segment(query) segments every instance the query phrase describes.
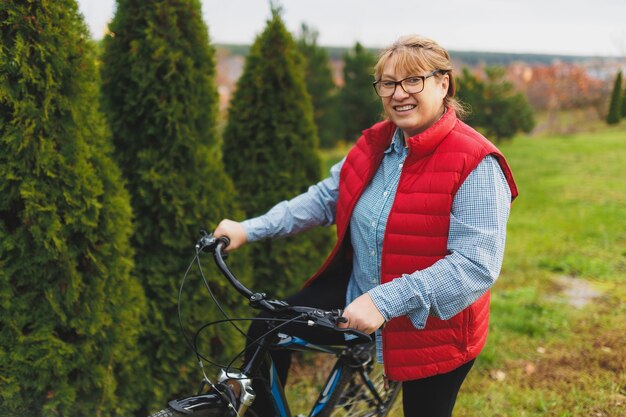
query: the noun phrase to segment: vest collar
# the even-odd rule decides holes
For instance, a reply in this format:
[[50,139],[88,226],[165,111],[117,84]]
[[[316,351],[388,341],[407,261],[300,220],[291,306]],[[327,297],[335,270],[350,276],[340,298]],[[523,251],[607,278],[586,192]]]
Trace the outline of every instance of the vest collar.
[[[454,127],[457,121],[456,113],[451,108],[447,108],[445,114],[434,124],[426,130],[418,134],[407,139],[407,144],[411,154],[418,157],[423,157],[432,153]],[[396,129],[396,125],[390,121],[386,120],[378,123],[363,132],[366,143],[371,147],[374,153],[384,152],[389,147]]]

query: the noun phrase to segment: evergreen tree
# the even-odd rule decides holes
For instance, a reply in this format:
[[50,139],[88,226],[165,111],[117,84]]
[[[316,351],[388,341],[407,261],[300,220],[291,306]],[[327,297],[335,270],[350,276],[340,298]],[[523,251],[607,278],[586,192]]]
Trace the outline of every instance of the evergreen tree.
[[119,170],[111,159],[105,122],[98,108],[98,88],[94,49],[74,0],[59,0],[52,2],[1,2],[0,10],[0,416],[44,416],[129,415],[136,407],[135,396],[143,371],[136,343],[140,318],[145,308],[141,286],[130,275],[133,254],[128,241],[131,232],[129,196],[123,187]]
[[356,43],[355,48],[344,55],[344,85],[339,94],[338,106],[341,115],[343,140],[353,141],[360,137],[361,132],[380,120],[382,112],[382,105],[372,86],[374,69],[376,62],[376,57],[359,43]]
[[[263,32],[257,37],[249,53],[229,110],[229,119],[224,134],[224,158],[227,171],[231,175],[242,198],[242,205],[248,218],[262,214],[279,201],[291,198],[307,190],[308,186],[318,181],[320,176],[320,160],[317,153],[317,138],[310,99],[307,93],[303,75],[303,63],[294,41],[281,19],[279,10],[273,9],[272,16]],[[249,245],[253,259],[255,289],[276,296],[282,296],[300,286],[305,278],[319,267],[330,246],[330,230],[318,229],[308,233],[280,241],[266,241]]]
[[306,65],[305,78],[307,90],[311,97],[314,111],[314,120],[317,127],[320,144],[321,147],[330,148],[335,146],[339,135],[333,122],[334,110],[332,106],[334,94],[336,93],[328,55],[327,51],[317,45],[318,32],[304,24],[301,25],[301,33],[297,43],[299,50],[304,57]]
[[621,118],[622,114],[622,109],[621,109],[623,98],[621,97],[622,91],[622,73],[623,72],[619,71],[616,77],[613,88],[610,102],[608,114],[606,120],[607,124],[618,124]]
[[626,86],[625,84],[622,94],[621,113],[622,118],[626,118]]
[[[202,20],[200,0],[119,0],[115,17],[104,40],[103,68],[103,101],[112,130],[115,153],[127,182],[135,217],[135,232],[131,240],[136,251],[135,273],[141,280],[150,305],[140,348],[150,360],[150,391],[141,398],[142,404],[151,410],[163,407],[165,399],[195,391],[200,376],[192,350],[185,342],[179,325],[177,302],[180,282],[193,255],[192,248],[201,227],[213,228],[223,217],[240,215],[234,203],[234,188],[223,167],[217,131],[217,98],[214,49],[209,43],[208,32]],[[181,296],[183,332],[189,339],[202,323],[221,318],[200,281],[188,281]],[[225,326],[207,329],[203,355],[213,357],[235,352],[233,328]],[[218,298],[232,307],[243,303],[239,295],[226,289],[222,280]],[[245,268],[245,257],[238,253],[236,259],[239,276]],[[223,351],[226,344],[232,349]]]
[[473,127],[483,131],[488,138],[496,142],[511,138],[519,132],[529,133],[534,128],[535,124],[533,111],[526,97],[520,92],[516,91],[512,83],[506,80],[504,67],[488,67],[485,71],[486,77],[484,81],[471,74],[467,68],[464,69],[461,77],[457,78],[458,96],[461,101],[470,107],[472,112],[465,120]]

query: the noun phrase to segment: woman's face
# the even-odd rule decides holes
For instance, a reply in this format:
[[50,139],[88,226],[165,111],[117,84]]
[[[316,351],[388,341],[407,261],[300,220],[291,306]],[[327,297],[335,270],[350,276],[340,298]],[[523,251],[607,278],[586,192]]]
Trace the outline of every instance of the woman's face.
[[[400,85],[396,85],[395,91],[391,97],[381,97],[384,110],[390,120],[396,124],[404,133],[404,137],[408,138],[424,131],[436,122],[442,115],[444,111],[444,106],[443,102],[448,90],[449,78],[448,74],[430,76],[424,80],[424,89],[419,93],[412,94],[406,93]],[[407,72],[396,73],[394,68],[395,58],[392,57],[383,68],[381,79],[386,80],[399,81],[411,76],[426,76],[429,72],[416,74]]]

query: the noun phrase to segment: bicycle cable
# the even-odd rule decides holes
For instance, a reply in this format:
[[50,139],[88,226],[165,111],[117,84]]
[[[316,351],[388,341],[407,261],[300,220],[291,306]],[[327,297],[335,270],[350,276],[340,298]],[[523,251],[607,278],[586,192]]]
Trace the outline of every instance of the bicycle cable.
[[[221,305],[217,300],[212,291],[208,281],[203,271],[200,261],[199,257],[199,253],[207,246],[205,245],[200,248],[196,248],[196,256],[193,260],[197,260],[198,269],[204,283],[211,297],[219,310],[226,319],[230,319],[230,318],[221,306]],[[245,337],[248,338],[247,334],[241,330],[238,326],[232,323],[236,330]]]
[[[293,323],[307,324],[307,321],[298,321],[307,315],[301,314],[290,319],[272,318],[261,318],[257,317],[253,318],[243,318],[224,320],[219,320],[207,323],[200,327],[196,332],[194,336],[194,344],[193,348],[198,357],[211,365],[225,370],[227,374],[231,368],[233,363],[249,349],[260,342],[264,338],[270,334],[278,331],[279,329],[288,324]],[[233,358],[228,365],[221,365],[205,357],[199,353],[197,345],[198,337],[201,331],[211,326],[230,321],[228,320],[245,321],[283,322],[281,324],[271,329],[253,341],[236,355]],[[232,368],[240,371],[242,370],[238,368]]]
[[[253,317],[255,318],[237,318],[223,319],[205,323],[205,324],[198,328],[194,335],[192,348],[196,354],[198,358],[206,361],[209,365],[214,366],[220,368],[226,368],[228,365],[219,364],[209,359],[204,356],[199,352],[198,343],[198,339],[201,332],[207,328],[211,327],[211,326],[232,321],[262,321],[266,322],[271,321],[277,321],[282,322],[293,321],[293,319],[267,318]],[[248,347],[252,346],[259,341],[252,341]],[[251,340],[253,339],[247,338]]]
[[[203,273],[200,262],[199,256],[202,249],[196,248],[196,253],[186,270],[180,285],[178,294],[177,305],[177,309],[179,325],[184,338],[189,347],[192,349],[195,354],[202,372],[205,377],[203,360],[207,362],[209,365],[217,367],[223,367],[224,366],[210,360],[199,353],[196,347],[197,343],[196,342],[192,343],[189,339],[184,328],[181,309],[182,303],[182,295],[184,286],[190,271],[194,263],[197,262],[201,275],[212,299],[226,319],[219,322],[227,321],[232,323],[233,319],[229,317],[221,307],[221,306],[214,295]],[[199,331],[196,331],[194,335],[194,340],[199,332]],[[241,334],[243,332],[235,325],[234,325]],[[207,326],[202,326],[201,329]]]
[[182,293],[184,285],[190,270],[196,260],[199,256],[199,252],[196,250],[196,255],[192,260],[186,270],[180,285],[178,294],[177,305],[178,320],[182,335],[189,347],[193,349],[193,345],[187,336],[183,325],[181,308],[182,300]]
[[[233,364],[240,357],[249,349],[257,344],[268,335],[277,331],[284,326],[290,323],[296,323],[305,317],[304,313],[290,319],[272,318],[233,318],[229,317],[215,296],[201,266],[200,257],[200,253],[206,246],[201,247],[196,247],[196,253],[189,265],[185,273],[179,289],[178,300],[178,315],[179,323],[184,338],[186,342],[195,354],[204,377],[208,380],[204,371],[204,367],[203,360],[212,366],[225,369],[227,376]],[[215,304],[225,319],[218,320],[206,323],[195,331],[192,344],[185,332],[182,321],[182,314],[181,309],[183,288],[191,268],[195,262],[207,290]],[[225,366],[207,358],[198,351],[198,337],[203,330],[209,327],[221,323],[229,323],[241,334],[249,341],[249,344],[242,350]],[[254,340],[239,328],[235,323],[237,321],[250,321],[281,322],[281,324],[269,330],[261,336]],[[301,324],[308,324],[305,320]]]
[[[302,314],[287,320],[275,327],[274,327],[253,341],[235,356],[227,366],[225,370],[227,375],[233,363],[247,351],[251,347],[258,343],[266,337],[271,334],[277,332],[280,328],[304,318],[307,315],[303,313]],[[273,321],[270,319],[264,319],[267,321]]]
[[[196,254],[186,272],[179,292],[179,320],[182,330],[182,322],[180,310],[182,291],[186,278],[191,268],[191,264],[196,262],[200,275],[211,298],[225,319],[210,322],[202,326],[195,332],[193,345],[188,339],[185,334],[185,338],[187,342],[193,350],[200,364],[201,369],[203,367],[202,360],[206,361],[210,365],[221,368],[226,366],[217,363],[203,356],[197,349],[197,337],[202,330],[213,325],[226,322],[230,323],[234,328],[248,340],[251,341],[248,347],[255,345],[259,340],[252,341],[250,337],[235,324],[236,321],[253,321],[257,320],[264,321],[282,321],[286,319],[260,318],[244,318],[234,319],[228,316],[215,296],[201,266],[200,258],[200,254],[207,245],[200,247],[196,247]],[[242,353],[240,352],[226,367],[228,370],[232,364]],[[290,319],[289,321],[294,321]]]
[[[243,318],[224,320],[219,320],[207,323],[200,327],[196,332],[194,336],[194,350],[199,359],[199,363],[204,379],[211,387],[216,388],[204,371],[204,365],[201,359],[205,360],[208,364],[224,370],[227,377],[232,380],[252,379],[269,383],[271,382],[265,376],[256,376],[252,375],[244,377],[229,376],[229,372],[232,371],[231,367],[234,362],[245,353],[245,351],[259,342],[268,335],[279,330],[282,327],[290,323],[296,323],[307,324],[307,321],[298,321],[307,315],[301,314],[290,319],[272,318],[261,318],[257,317],[253,318]],[[264,334],[254,340],[234,357],[228,365],[221,365],[205,357],[198,352],[197,347],[197,340],[200,332],[205,329],[213,325],[219,324],[224,322],[228,322],[229,320],[244,321],[263,321],[267,322],[272,321],[282,321],[283,323],[269,330]],[[240,372],[242,371],[242,369],[236,368],[232,368]]]
[[197,264],[200,275],[211,298],[225,319],[234,326],[237,331],[245,337],[249,338],[246,333],[241,330],[227,314],[215,296],[203,271],[200,260],[200,254],[206,246],[205,244],[201,247],[196,246],[196,253],[194,257],[191,261],[185,273],[179,289],[177,304],[178,317],[179,321],[179,325],[184,338],[189,347],[194,351],[199,362],[202,358],[203,359],[213,366],[218,366],[220,365],[211,361],[199,354],[199,353],[187,336],[183,326],[181,309],[183,288],[192,266],[195,262]]

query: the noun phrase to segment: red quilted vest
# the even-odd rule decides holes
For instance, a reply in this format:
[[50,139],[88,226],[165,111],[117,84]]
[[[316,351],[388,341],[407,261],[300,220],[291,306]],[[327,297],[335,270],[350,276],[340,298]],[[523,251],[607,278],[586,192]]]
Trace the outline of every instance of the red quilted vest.
[[[404,274],[427,268],[446,255],[452,202],[457,191],[465,179],[486,155],[492,155],[497,158],[508,182],[513,198],[517,197],[517,189],[510,170],[503,156],[495,146],[477,132],[456,118],[455,112],[449,109],[440,120],[424,132],[408,139],[409,154],[405,160],[396,195],[389,215],[383,243],[381,281],[386,283]],[[391,379],[400,381],[412,380],[449,372],[477,356],[483,348],[487,336],[489,312],[489,291],[468,307],[447,321],[431,316],[422,330],[417,330],[406,316],[391,319],[383,330],[383,352],[386,375]],[[365,131],[348,155],[340,174],[339,196],[336,212],[338,241],[331,254],[317,274],[308,281],[306,285],[317,279],[339,279],[347,281],[350,275],[352,254],[348,230],[352,212],[360,196],[378,168],[383,156],[383,152],[389,145],[397,126],[386,120]]]

